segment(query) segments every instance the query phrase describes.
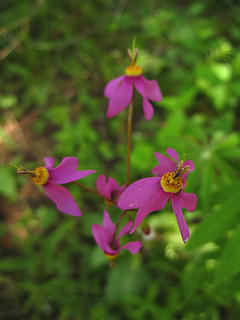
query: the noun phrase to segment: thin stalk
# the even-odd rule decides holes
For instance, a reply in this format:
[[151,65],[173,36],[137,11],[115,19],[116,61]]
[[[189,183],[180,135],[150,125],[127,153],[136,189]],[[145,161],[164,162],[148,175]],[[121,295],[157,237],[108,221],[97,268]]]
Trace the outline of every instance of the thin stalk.
[[73,181],[75,182],[71,182],[78,186],[82,188],[84,190],[99,196],[104,198],[101,194],[93,189],[90,188],[85,186],[85,185],[82,184],[78,182]]
[[133,105],[133,100],[132,100],[129,106],[128,111],[128,135],[127,150],[127,154],[126,171],[126,184],[129,185],[130,181],[130,164],[131,148],[132,130],[132,123]]
[[122,211],[122,212],[116,224],[116,228],[112,238],[114,240],[119,227],[122,220],[127,212],[128,211]]
[[76,181],[72,182],[74,184],[80,187],[84,190],[91,193],[96,195],[102,198],[103,199],[104,199],[105,204],[110,205],[116,206],[116,203],[113,201],[106,198],[97,191],[86,186],[78,182],[74,182]]

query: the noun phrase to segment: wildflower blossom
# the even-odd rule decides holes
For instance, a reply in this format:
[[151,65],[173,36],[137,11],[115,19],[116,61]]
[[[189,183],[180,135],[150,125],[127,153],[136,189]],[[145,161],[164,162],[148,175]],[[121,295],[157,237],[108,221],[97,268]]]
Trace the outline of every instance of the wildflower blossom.
[[61,186],[61,185],[81,179],[97,171],[93,170],[77,170],[78,164],[78,159],[74,157],[65,157],[57,167],[53,168],[55,160],[54,158],[44,158],[45,166],[43,167],[38,167],[32,171],[29,171],[21,167],[18,168],[17,173],[25,175],[30,175],[34,183],[38,185],[41,185],[47,196],[49,198],[55,203],[59,211],[70,215],[77,216],[81,216],[81,212],[76,203],[70,192],[66,188]]
[[129,242],[122,246],[120,245],[120,241],[121,237],[127,234],[131,230],[132,226],[132,221],[127,222],[120,231],[119,236],[115,237],[116,233],[116,227],[113,223],[107,211],[105,209],[102,225],[92,224],[92,230],[94,238],[96,242],[101,248],[105,254],[108,259],[112,260],[116,258],[119,254],[121,250],[126,249],[132,254],[137,254],[141,247],[141,242],[135,241]]
[[132,100],[133,96],[133,90],[134,86],[143,98],[143,109],[146,120],[150,120],[154,114],[154,110],[152,105],[148,100],[157,101],[162,101],[162,95],[160,89],[156,80],[148,80],[143,77],[141,67],[136,64],[137,55],[138,54],[134,52],[130,58],[131,62],[129,66],[125,70],[125,74],[108,82],[105,88],[104,93],[105,97],[109,98],[109,102],[107,114],[107,117],[112,117],[116,115],[125,109],[129,105]]
[[116,203],[118,198],[125,188],[125,185],[124,185],[120,187],[118,183],[111,177],[108,178],[108,182],[105,175],[104,174],[100,174],[102,175],[99,175],[96,182],[96,186],[98,191],[105,199],[107,203],[107,204]]
[[194,211],[196,207],[197,199],[196,195],[192,193],[187,193],[183,191],[185,186],[188,173],[194,170],[194,165],[192,161],[188,160],[184,161],[184,160],[179,161],[178,153],[174,149],[168,148],[165,150],[171,159],[161,154],[156,152],[155,155],[159,163],[158,165],[153,168],[152,173],[158,177],[154,177],[146,178],[139,180],[132,184],[123,192],[118,201],[118,207],[124,210],[129,209],[139,209],[136,216],[135,224],[130,233],[134,232],[144,219],[149,213],[163,209],[167,201],[171,199],[172,207],[177,219],[177,221],[183,241],[186,242],[189,237],[189,230],[183,215],[182,208],[184,208],[190,211]]

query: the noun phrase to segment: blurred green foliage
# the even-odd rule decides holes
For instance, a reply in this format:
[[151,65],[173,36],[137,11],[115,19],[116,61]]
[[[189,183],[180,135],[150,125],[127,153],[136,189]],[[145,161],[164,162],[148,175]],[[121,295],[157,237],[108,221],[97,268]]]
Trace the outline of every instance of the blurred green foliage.
[[[24,1],[4,0],[0,4],[0,56],[1,60],[0,97],[0,194],[1,200],[0,319],[57,319],[64,320],[81,319],[100,320],[104,319],[233,320],[240,318],[240,241],[239,208],[240,188],[239,175],[240,164],[239,125],[240,81],[240,28],[240,7],[237,0],[207,1],[136,1],[90,0],[86,2],[78,0],[65,1],[47,0]],[[42,164],[43,156],[53,156],[60,160],[63,156],[76,155],[81,169],[91,168],[113,176],[120,184],[124,183],[126,143],[126,112],[112,119],[106,119],[107,101],[103,96],[104,86],[109,80],[122,74],[127,64],[126,50],[135,35],[140,50],[139,62],[147,79],[158,79],[164,97],[161,103],[155,103],[155,116],[149,123],[144,120],[141,108],[141,100],[138,96],[135,104],[132,161],[132,179],[149,176],[155,163],[154,150],[163,153],[166,147],[173,147],[194,161],[196,170],[189,175],[187,191],[198,194],[198,206],[196,212],[184,214],[191,230],[191,236],[187,245],[182,244],[174,215],[168,207],[159,214],[154,214],[149,217],[153,237],[145,238],[138,232],[134,237],[143,241],[141,255],[133,256],[126,252],[117,259],[115,268],[110,269],[107,260],[92,239],[91,224],[101,222],[104,204],[72,185],[71,190],[83,211],[83,216],[78,219],[57,212],[53,204],[33,185],[20,177],[16,177],[13,165],[20,163],[29,168]],[[82,181],[87,185],[94,187],[96,174]],[[118,219],[119,211],[109,208],[114,220]]]

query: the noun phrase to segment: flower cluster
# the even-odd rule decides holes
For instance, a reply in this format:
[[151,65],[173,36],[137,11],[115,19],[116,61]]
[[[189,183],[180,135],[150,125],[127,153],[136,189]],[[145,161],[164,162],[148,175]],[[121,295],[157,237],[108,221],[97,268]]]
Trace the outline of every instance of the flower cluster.
[[[60,212],[74,216],[81,216],[81,211],[69,190],[61,185],[73,183],[84,189],[100,196],[108,206],[115,206],[123,210],[115,225],[111,219],[108,212],[104,210],[102,225],[94,224],[92,228],[93,237],[108,259],[114,260],[124,248],[132,254],[138,253],[141,247],[141,241],[131,241],[121,245],[120,239],[124,236],[133,234],[151,212],[162,210],[168,201],[171,201],[172,208],[176,218],[183,241],[186,242],[189,237],[189,229],[184,218],[182,208],[192,211],[196,209],[197,198],[195,194],[184,192],[187,180],[188,174],[194,170],[194,163],[189,160],[179,160],[178,152],[171,148],[165,149],[169,157],[157,152],[155,154],[158,164],[152,170],[153,177],[143,178],[129,185],[131,133],[131,119],[129,115],[128,126],[127,182],[121,186],[111,177],[107,177],[101,173],[96,180],[96,190],[91,189],[76,181],[84,178],[96,172],[95,170],[78,170],[78,159],[74,157],[64,157],[59,165],[54,168],[55,158],[44,158],[45,165],[29,171],[19,165],[17,170],[19,174],[30,176],[36,185],[40,185],[49,199],[53,201]],[[136,64],[138,50],[134,48],[129,51],[130,64],[126,69],[124,75],[112,80],[106,85],[104,93],[109,100],[107,117],[113,117],[133,103],[134,87],[143,98],[143,111],[146,119],[150,120],[155,112],[150,101],[161,101],[162,95],[156,80],[146,80],[142,74],[142,68]],[[129,210],[137,211],[134,223],[130,221],[121,226],[122,220]],[[144,224],[142,231],[149,234],[150,229]]]

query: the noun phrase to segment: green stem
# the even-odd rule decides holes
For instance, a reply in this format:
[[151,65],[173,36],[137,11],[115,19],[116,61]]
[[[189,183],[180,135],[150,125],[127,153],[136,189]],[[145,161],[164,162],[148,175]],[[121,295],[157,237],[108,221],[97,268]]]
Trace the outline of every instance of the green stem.
[[122,212],[116,224],[116,228],[112,238],[114,240],[115,239],[116,235],[117,232],[121,222],[127,212],[128,211],[122,211]]
[[78,186],[82,188],[84,190],[99,196],[104,198],[105,199],[101,194],[93,189],[90,188],[85,186],[85,185],[82,184],[78,182],[73,181],[75,182],[71,182]]
[[127,155],[126,172],[126,184],[129,185],[130,181],[130,163],[131,147],[132,129],[132,123],[133,105],[133,100],[132,100],[129,106],[128,113],[128,134],[127,151]]

